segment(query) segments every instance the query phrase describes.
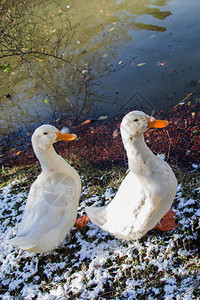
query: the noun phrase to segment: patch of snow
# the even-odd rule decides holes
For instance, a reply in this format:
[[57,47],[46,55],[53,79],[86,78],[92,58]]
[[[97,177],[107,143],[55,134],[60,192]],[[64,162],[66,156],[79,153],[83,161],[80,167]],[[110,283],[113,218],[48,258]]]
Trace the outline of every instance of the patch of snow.
[[[51,253],[35,255],[31,253],[19,251],[6,243],[7,240],[16,234],[23,212],[27,195],[25,192],[13,193],[19,183],[18,181],[14,181],[1,189],[0,214],[1,221],[0,234],[1,243],[0,254],[0,278],[4,293],[3,300],[8,300],[16,298],[29,299],[35,298],[43,300],[63,300],[67,297],[74,299],[117,299],[136,299],[145,295],[148,300],[161,298],[166,299],[194,299],[196,285],[200,280],[200,276],[194,267],[193,272],[190,266],[198,266],[198,251],[194,246],[198,238],[197,233],[191,228],[195,218],[200,217],[200,203],[193,196],[185,199],[182,186],[178,185],[177,194],[173,206],[177,214],[179,227],[175,230],[165,233],[150,231],[145,237],[138,241],[123,242],[114,238],[90,222],[84,229],[77,232],[72,230],[71,239],[66,239],[62,245]],[[102,199],[109,201],[114,197],[113,189],[106,188],[103,195],[96,195],[87,198],[87,194],[91,193],[91,188],[83,182],[84,189],[82,195],[85,199],[80,204],[78,213],[82,215],[86,205],[102,205]],[[197,193],[200,194],[200,189],[196,189]]]

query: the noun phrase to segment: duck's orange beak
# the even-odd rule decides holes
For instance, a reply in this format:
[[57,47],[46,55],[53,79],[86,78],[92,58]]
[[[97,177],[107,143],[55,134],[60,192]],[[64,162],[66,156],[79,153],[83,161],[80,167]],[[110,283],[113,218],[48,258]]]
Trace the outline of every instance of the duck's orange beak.
[[153,117],[149,117],[147,118],[148,124],[148,128],[163,128],[168,125],[168,121],[164,120],[159,120],[153,118]]
[[77,138],[76,134],[62,133],[60,132],[62,131],[58,131],[57,133],[56,131],[57,139],[56,137],[57,142],[59,140],[63,140],[72,141],[76,139]]

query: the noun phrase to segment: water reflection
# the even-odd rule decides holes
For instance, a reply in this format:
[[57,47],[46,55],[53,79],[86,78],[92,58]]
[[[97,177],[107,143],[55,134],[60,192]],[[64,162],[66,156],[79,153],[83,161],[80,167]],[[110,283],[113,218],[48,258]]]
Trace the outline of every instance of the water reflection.
[[[169,1],[113,1],[112,5],[106,1],[100,1],[97,10],[96,0],[89,3],[84,3],[77,1],[71,6],[72,27],[80,21],[80,26],[76,31],[74,35],[74,40],[70,39],[70,43],[64,43],[61,38],[56,50],[59,57],[58,52],[62,51],[62,57],[71,61],[75,58],[77,64],[82,65],[82,74],[69,65],[65,64],[64,61],[53,58],[39,56],[20,63],[11,57],[12,66],[16,65],[17,69],[13,69],[9,72],[5,74],[1,73],[1,96],[1,117],[0,121],[1,127],[1,134],[6,136],[5,132],[15,131],[17,128],[21,130],[23,127],[27,131],[34,126],[46,121],[53,120],[65,116],[71,117],[73,115],[77,121],[84,114],[90,113],[94,107],[98,107],[101,98],[103,106],[109,103],[105,92],[98,87],[97,79],[105,74],[104,72],[108,73],[111,58],[117,57],[117,50],[112,48],[112,57],[107,59],[94,61],[94,49],[99,52],[103,51],[107,51],[106,48],[115,42],[122,44],[130,38],[128,31],[132,26],[146,26],[147,29],[155,26],[155,30],[159,31],[159,26],[132,22],[140,15],[151,15],[159,19],[163,19],[171,13],[150,7],[150,5],[163,6]],[[63,1],[58,5],[53,1],[49,3],[48,10],[41,1],[35,1],[32,13],[40,11],[38,16],[42,19],[40,26],[44,28],[44,32],[40,31],[35,41],[35,47],[44,48],[48,49],[48,44],[43,45],[41,39],[44,33],[46,41],[49,33],[52,40],[53,41],[55,30],[57,38],[62,36],[62,28],[63,20],[66,16],[69,17],[69,13],[63,7]],[[109,35],[109,39],[104,37],[115,29],[115,33]],[[51,11],[59,11],[59,15],[53,15]],[[10,99],[5,97],[6,93],[12,95]],[[87,9],[87,14],[84,14],[84,22],[82,19],[82,15]],[[49,15],[49,19],[44,18],[45,13]],[[45,32],[47,24],[51,27]],[[34,16],[30,17],[36,22],[37,20]],[[81,43],[80,47],[74,45],[77,43]],[[109,72],[113,72],[111,67]],[[63,34],[66,38],[66,33]]]
[[132,23],[136,28],[143,29],[152,31],[163,32],[167,30],[165,29],[167,28],[163,27],[160,26],[147,24],[134,22]]
[[[41,123],[48,122],[56,124],[58,120],[72,118],[76,123],[81,117],[86,119],[89,115],[112,114],[120,112],[129,107],[143,109],[149,112],[165,103],[165,99],[156,99],[151,95],[159,88],[167,94],[167,87],[163,88],[166,78],[172,95],[171,87],[175,77],[180,71],[173,72],[173,66],[163,61],[171,55],[170,59],[173,59],[173,52],[170,47],[171,37],[166,20],[172,15],[168,5],[169,0],[138,0],[110,1],[102,0],[98,2],[94,1],[69,0],[66,7],[65,0],[57,3],[52,0],[48,2],[48,8],[43,1],[34,1],[32,14],[36,14],[34,18],[40,18],[37,41],[34,46],[35,51],[50,51],[52,57],[35,55],[22,62],[11,59],[11,64],[17,66],[7,73],[0,73],[1,78],[0,135],[4,137],[3,143],[12,141],[20,133],[25,134]],[[166,43],[161,40],[165,33]],[[79,70],[75,69],[71,63],[77,65]],[[157,60],[162,61],[158,69]],[[170,103],[176,100],[174,96]],[[178,38],[175,43],[177,48]],[[70,22],[70,28],[66,23]],[[162,45],[166,45],[161,51]]]
[[[35,64],[32,70],[32,80],[26,78],[20,81],[20,84],[16,84],[13,88],[13,92],[14,96],[6,97],[2,97],[1,108],[1,116],[0,121],[1,133],[4,137],[3,144],[5,144],[17,137],[19,129],[24,134],[40,124],[47,122],[52,122],[54,123],[63,117],[80,116],[87,102],[86,95],[87,95],[86,84],[80,73],[76,72],[73,68],[63,68],[57,60],[53,62],[51,58],[51,66],[48,70],[48,66],[47,62],[43,63],[40,66],[43,70],[42,74]],[[13,135],[9,135],[11,131]]]

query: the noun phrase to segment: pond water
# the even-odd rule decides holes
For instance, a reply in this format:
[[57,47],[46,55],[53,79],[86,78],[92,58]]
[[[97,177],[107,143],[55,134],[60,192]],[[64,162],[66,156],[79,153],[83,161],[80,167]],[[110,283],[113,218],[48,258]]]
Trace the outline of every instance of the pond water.
[[[34,12],[42,13],[45,18],[51,20],[51,32],[59,33],[66,21],[70,21],[72,27],[76,25],[75,29],[67,45],[62,44],[63,57],[77,65],[84,75],[85,81],[79,72],[71,76],[74,71],[73,66],[66,69],[63,62],[58,62],[52,58],[48,62],[48,69],[43,58],[29,64],[29,70],[23,66],[1,75],[0,137],[3,143],[12,142],[13,138],[31,131],[37,126],[46,122],[50,122],[54,124],[61,118],[66,120],[72,116],[79,121],[90,117],[109,116],[120,113],[130,107],[143,110],[150,114],[154,109],[168,108],[182,99],[188,93],[195,89],[200,79],[200,61],[199,57],[200,49],[199,33],[200,29],[200,0],[111,0],[88,1],[74,0],[62,1],[58,4],[53,1],[48,1],[48,8],[46,2],[36,0],[34,6]],[[39,77],[43,76],[43,84],[38,84]],[[42,23],[44,32],[48,26]],[[37,69],[33,70],[35,62]]]

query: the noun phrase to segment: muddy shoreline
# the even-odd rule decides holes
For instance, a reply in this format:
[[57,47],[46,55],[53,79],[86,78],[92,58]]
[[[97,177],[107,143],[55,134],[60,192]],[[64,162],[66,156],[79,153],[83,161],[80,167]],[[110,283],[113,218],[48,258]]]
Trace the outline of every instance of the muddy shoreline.
[[[176,167],[187,169],[191,169],[192,164],[200,164],[200,139],[199,135],[200,127],[200,104],[198,100],[193,103],[189,101],[182,105],[180,105],[164,118],[170,122],[166,128],[153,130],[151,129],[145,133],[145,140],[152,151],[157,154],[164,154],[166,160]],[[100,169],[104,169],[113,165],[125,165],[127,162],[126,154],[121,139],[119,129],[121,121],[125,113],[109,119],[97,120],[93,120],[70,127],[70,132],[76,133],[78,137],[75,141],[66,143],[61,141],[55,144],[56,151],[66,159],[77,160],[82,163],[87,162]],[[1,165],[5,167],[10,167],[22,165],[30,165],[35,164],[37,160],[33,152],[31,144],[31,136],[27,143],[27,137],[17,141],[13,149],[5,151],[5,153],[1,155],[0,160]],[[69,127],[69,120],[62,120],[58,127],[60,129],[65,126]],[[164,110],[155,113],[154,117],[158,118],[165,114]]]

